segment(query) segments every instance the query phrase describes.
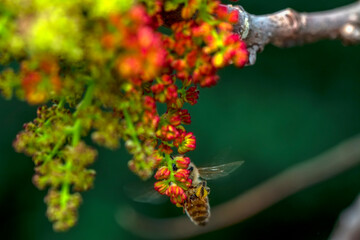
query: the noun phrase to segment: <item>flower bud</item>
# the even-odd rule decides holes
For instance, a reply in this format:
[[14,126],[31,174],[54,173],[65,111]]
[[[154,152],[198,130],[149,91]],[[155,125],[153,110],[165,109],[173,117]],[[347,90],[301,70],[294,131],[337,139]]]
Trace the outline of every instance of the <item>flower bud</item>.
[[176,180],[183,183],[187,181],[188,177],[189,177],[190,171],[186,169],[179,169],[175,172],[174,176]]
[[192,134],[194,133],[190,132],[185,135],[185,136],[182,140],[181,144],[178,144],[178,140],[176,143],[174,140],[174,144],[178,145],[178,152],[181,154],[183,154],[189,151],[191,151],[195,149],[196,145],[196,137]]
[[176,166],[179,168],[183,169],[187,169],[190,163],[191,162],[189,157],[181,156],[176,156],[174,159],[176,163]]
[[161,180],[166,179],[168,178],[170,174],[170,170],[167,167],[163,166],[164,167],[160,167],[157,171],[154,177],[156,178],[154,179]]
[[159,192],[161,194],[165,194],[165,193],[169,187],[169,185],[165,182],[167,181],[157,181],[159,182],[155,182],[154,186],[155,190]]

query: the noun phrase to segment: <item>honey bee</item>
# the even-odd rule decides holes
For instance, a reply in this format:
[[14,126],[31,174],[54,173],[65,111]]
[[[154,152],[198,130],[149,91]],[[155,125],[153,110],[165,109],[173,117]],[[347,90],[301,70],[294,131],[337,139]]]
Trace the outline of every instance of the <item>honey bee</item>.
[[[237,161],[229,163],[214,166],[204,167],[196,167],[194,163],[190,162],[188,169],[190,172],[189,178],[192,180],[192,184],[185,192],[187,198],[182,206],[187,215],[193,223],[200,226],[204,226],[209,221],[210,215],[210,208],[208,196],[210,193],[210,189],[207,185],[207,180],[213,180],[219,178],[224,177],[228,175],[234,171],[245,162],[243,161]],[[157,192],[153,190],[152,184],[146,192],[139,195],[128,190],[128,195],[133,195],[132,199],[138,202],[156,204],[161,203],[167,198],[165,198]],[[174,163],[172,167],[175,172],[178,169]]]
[[191,162],[188,169],[191,171],[189,178],[193,179],[192,180],[192,184],[185,193],[187,197],[183,207],[187,215],[193,223],[200,226],[204,226],[209,221],[210,215],[210,208],[208,196],[210,192],[210,189],[207,184],[206,180],[211,180],[222,177],[226,176],[237,169],[241,165],[243,164],[243,161],[237,161],[235,162],[229,163],[215,166],[198,168]]

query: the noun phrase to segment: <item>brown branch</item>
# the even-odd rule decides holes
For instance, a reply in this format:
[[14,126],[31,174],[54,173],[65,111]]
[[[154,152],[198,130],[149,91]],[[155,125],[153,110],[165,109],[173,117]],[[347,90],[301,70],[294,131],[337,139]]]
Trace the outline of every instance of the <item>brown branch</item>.
[[262,51],[265,46],[270,43],[279,47],[290,47],[318,41],[324,39],[340,39],[345,44],[356,44],[360,43],[360,1],[346,6],[327,11],[310,13],[299,13],[294,10],[289,8],[272,14],[258,16],[247,13],[241,6],[237,6],[227,5],[229,11],[239,11],[239,23],[235,25],[235,32],[239,33],[247,44],[251,54],[250,59],[250,64],[254,64],[256,59],[256,52]]
[[242,221],[256,214],[287,197],[303,189],[330,178],[356,165],[360,164],[360,135],[343,142],[337,146],[314,158],[308,160],[292,167],[237,197],[230,201],[217,206],[212,209],[212,216],[207,226],[203,227],[194,226],[186,216],[168,219],[155,219],[146,217],[141,215],[130,208],[124,208],[118,211],[116,218],[118,222],[123,228],[127,229],[136,235],[146,238],[159,239],[179,239],[194,236],[226,227]]

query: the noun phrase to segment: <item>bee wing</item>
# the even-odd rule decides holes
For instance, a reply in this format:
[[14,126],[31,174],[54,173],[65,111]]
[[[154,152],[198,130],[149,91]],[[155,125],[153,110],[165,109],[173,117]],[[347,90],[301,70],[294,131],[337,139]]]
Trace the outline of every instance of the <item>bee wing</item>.
[[166,197],[157,192],[154,188],[153,185],[148,185],[148,186],[140,188],[136,188],[127,186],[124,186],[123,188],[127,196],[136,202],[154,204],[161,204],[165,202],[166,201]]
[[166,200],[166,198],[155,190],[156,189],[153,189],[149,191],[133,198],[134,201],[142,203],[157,204],[161,204],[165,202]]
[[198,168],[199,173],[202,178],[206,180],[211,180],[223,177],[228,175],[234,171],[245,162],[243,161],[235,161],[237,162],[233,162],[219,165],[207,167],[204,167]]

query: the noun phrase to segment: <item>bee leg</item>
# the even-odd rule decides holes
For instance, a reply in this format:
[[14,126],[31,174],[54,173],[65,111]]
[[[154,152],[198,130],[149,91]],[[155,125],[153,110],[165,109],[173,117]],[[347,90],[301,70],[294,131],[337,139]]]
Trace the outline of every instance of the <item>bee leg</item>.
[[192,194],[189,198],[191,199],[189,200],[195,200],[197,198],[196,194]]

